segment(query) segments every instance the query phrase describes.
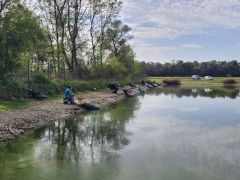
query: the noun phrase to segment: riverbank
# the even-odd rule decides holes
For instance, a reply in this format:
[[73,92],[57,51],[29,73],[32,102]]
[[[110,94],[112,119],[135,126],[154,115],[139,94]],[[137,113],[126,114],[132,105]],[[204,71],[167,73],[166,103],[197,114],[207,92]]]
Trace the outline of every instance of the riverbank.
[[[53,122],[58,119],[63,118],[79,113],[86,111],[86,109],[78,105],[63,104],[61,97],[60,99],[50,100],[37,101],[28,106],[25,106],[17,109],[9,110],[0,110],[0,144],[13,139],[17,137],[23,133],[28,131],[45,125]],[[75,97],[82,97],[88,103],[98,106],[102,108],[105,106],[120,100],[126,97],[122,90],[124,88],[119,88],[118,94],[115,94],[110,91],[99,92],[95,91],[87,93],[80,93]],[[221,86],[225,85],[221,83],[205,83],[207,82],[196,83],[192,82],[190,83],[185,82],[180,84],[183,86]],[[138,89],[132,89],[132,94],[138,94]],[[238,83],[232,86],[240,86],[240,83]],[[145,90],[149,89],[146,87],[141,87]],[[130,86],[125,88],[130,89]]]
[[[77,105],[63,104],[62,98],[54,100],[49,100],[37,101],[28,106],[23,107],[16,109],[3,111],[0,111],[0,144],[13,139],[17,137],[23,133],[28,131],[45,125],[53,122],[58,119],[63,118],[79,113],[86,111],[86,109],[79,105],[77,99],[76,101]],[[123,92],[123,88],[119,88],[118,92],[119,93],[115,94],[110,91],[98,92],[97,91],[86,93],[80,93],[75,96],[78,98],[84,98],[85,101],[101,108],[105,106],[120,100],[126,97]],[[138,90],[133,88],[131,94],[137,94]],[[142,87],[143,89],[147,89],[146,87]]]

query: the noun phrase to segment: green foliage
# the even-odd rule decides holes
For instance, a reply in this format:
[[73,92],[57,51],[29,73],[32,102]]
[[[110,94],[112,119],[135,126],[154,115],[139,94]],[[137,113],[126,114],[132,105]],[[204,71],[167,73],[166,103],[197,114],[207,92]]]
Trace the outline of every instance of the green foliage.
[[22,99],[27,98],[31,98],[31,96],[32,95],[28,94],[27,88],[30,88],[35,90],[36,91],[41,92],[45,92],[47,95],[52,96],[60,93],[61,92],[57,84],[47,79],[47,77],[43,74],[36,74],[31,77],[29,84],[29,86],[25,83],[26,84],[21,84],[18,82],[11,80],[10,79],[1,81],[0,91],[3,93],[0,93],[0,99],[9,101],[11,98]]
[[26,88],[22,85],[9,79],[7,80],[5,80],[1,81],[0,92],[1,92],[0,95],[0,99],[6,100],[10,100],[12,98],[22,98],[27,96]]
[[31,54],[38,46],[38,44],[44,40],[44,35],[40,27],[39,23],[37,19],[33,14],[33,13],[23,6],[19,5],[17,6],[12,6],[6,13],[0,22],[1,27],[0,32],[0,72],[0,80],[10,76],[16,69],[20,67],[22,57],[26,56],[26,54]]
[[114,20],[116,21],[111,22],[111,24],[109,28],[107,29],[106,34],[106,39],[108,43],[106,45],[107,49],[109,49],[114,56],[119,58],[120,57],[122,53],[120,52],[122,48],[128,44],[126,43],[134,37],[128,33],[132,30],[131,29],[128,25],[122,23],[122,21],[118,20]]
[[235,84],[236,83],[235,79],[226,79],[226,81],[225,79],[223,83],[226,84]]
[[168,85],[180,85],[181,83],[179,79],[163,79],[162,83],[164,83]]
[[36,74],[32,76],[32,82],[36,84],[49,84],[52,82],[45,76],[47,75],[43,74],[39,73],[41,74]]
[[60,93],[60,89],[57,84],[56,84],[52,81],[51,81],[47,78],[45,74],[43,74],[39,73],[41,74],[36,74],[32,76],[30,80],[29,87],[30,88],[34,89],[36,91],[42,92],[42,91],[46,93],[48,95],[52,96],[56,94]]
[[142,64],[143,69],[147,76],[151,77],[155,76],[173,77],[175,76],[180,77],[184,77],[191,76],[195,74],[197,74],[203,77],[205,76],[220,77],[226,77],[227,74],[231,74],[234,77],[239,77],[240,75],[239,61],[233,60],[228,62],[224,61],[218,61],[214,60],[207,62],[202,62],[200,63],[196,61],[192,62],[184,62],[181,60],[176,60],[178,61],[173,60],[171,63],[167,62],[163,64],[162,64],[158,62],[155,63],[151,62],[145,63],[144,61]]
[[[107,79],[115,79],[113,78],[120,79],[125,79],[132,80],[137,79],[143,76],[143,72],[141,64],[139,61],[135,60],[134,59],[135,56],[133,51],[130,46],[123,46],[125,51],[123,52],[122,53],[120,57],[115,57],[109,56],[107,60],[104,62],[102,66],[97,69],[94,69],[93,72],[97,72],[95,71],[98,70],[98,75],[95,77],[101,77]],[[121,58],[122,56],[122,60]]]

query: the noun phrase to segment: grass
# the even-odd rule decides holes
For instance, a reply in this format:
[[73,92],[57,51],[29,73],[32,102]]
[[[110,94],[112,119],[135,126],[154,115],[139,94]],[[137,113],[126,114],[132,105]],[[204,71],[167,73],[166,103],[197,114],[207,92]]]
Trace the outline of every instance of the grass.
[[0,110],[5,110],[17,108],[24,106],[26,106],[33,102],[35,100],[31,100],[27,99],[28,100],[19,100],[8,102],[1,102],[0,105]]
[[[0,110],[4,110],[15,109],[25,106],[28,106],[34,103],[41,103],[42,101],[42,100],[30,99],[22,99],[24,100],[20,100],[10,101],[0,102]],[[49,101],[61,98],[63,96],[59,95],[55,95],[55,96],[48,97],[47,99],[43,100],[43,101]]]

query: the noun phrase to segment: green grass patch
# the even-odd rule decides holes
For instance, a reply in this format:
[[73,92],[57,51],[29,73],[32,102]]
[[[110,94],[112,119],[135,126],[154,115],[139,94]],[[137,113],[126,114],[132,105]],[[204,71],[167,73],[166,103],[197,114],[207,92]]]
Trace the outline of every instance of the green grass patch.
[[28,105],[34,101],[32,100],[16,100],[18,101],[6,102],[1,102],[0,105],[0,110],[5,110],[17,108]]
[[7,106],[3,105],[5,104],[0,104],[0,110],[7,110]]
[[29,106],[33,104],[34,103],[42,103],[44,101],[49,101],[58,99],[64,97],[61,95],[54,95],[56,96],[51,96],[44,100],[28,99],[18,100],[12,101],[8,101],[0,102],[0,110],[16,109],[24,106]]

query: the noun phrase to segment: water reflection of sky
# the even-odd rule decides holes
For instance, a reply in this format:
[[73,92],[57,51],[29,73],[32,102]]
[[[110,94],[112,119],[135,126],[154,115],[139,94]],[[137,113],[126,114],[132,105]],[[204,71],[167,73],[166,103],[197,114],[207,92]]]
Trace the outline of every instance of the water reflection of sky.
[[168,96],[162,95],[157,96],[150,96],[142,99],[142,105],[139,111],[139,116],[145,116],[145,114],[158,117],[171,116],[175,117],[180,120],[185,120],[190,122],[193,121],[197,121],[206,126],[211,126],[212,128],[222,126],[237,126],[240,122],[239,116],[240,108],[240,101],[236,99],[222,98],[217,98],[213,99],[206,97],[199,97],[195,98],[191,97],[182,97],[180,98],[169,95]]
[[[135,119],[129,125],[127,129],[135,134],[131,139],[131,145],[126,148],[123,153],[129,158],[132,159],[140,157],[146,166],[155,169],[155,174],[158,172],[168,179],[236,179],[240,175],[239,171],[240,157],[240,138],[239,99],[232,100],[227,98],[223,99],[217,98],[213,99],[205,97],[186,97],[178,98],[171,95],[147,96],[141,99],[141,108],[135,114]],[[148,171],[144,171],[148,178],[152,176]],[[177,170],[175,166],[182,167]],[[164,169],[163,163],[168,168]],[[169,171],[171,168],[172,174]]]

